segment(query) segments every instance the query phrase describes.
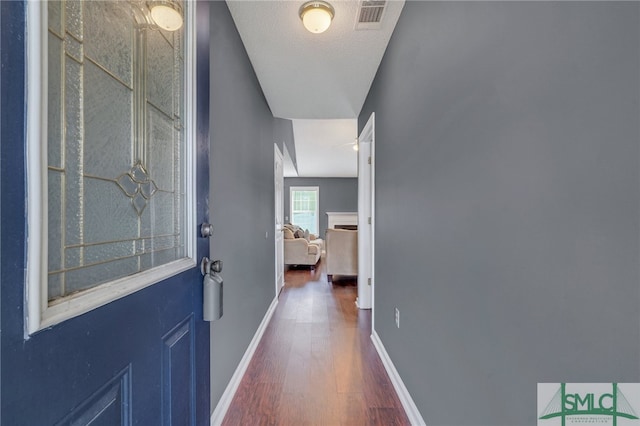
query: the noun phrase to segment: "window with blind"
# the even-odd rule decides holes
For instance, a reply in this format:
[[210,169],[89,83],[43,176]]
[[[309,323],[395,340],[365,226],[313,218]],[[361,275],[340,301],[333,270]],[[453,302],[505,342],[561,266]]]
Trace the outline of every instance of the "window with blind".
[[311,234],[319,234],[319,188],[317,187],[290,187],[290,213],[291,223],[304,229],[308,229]]

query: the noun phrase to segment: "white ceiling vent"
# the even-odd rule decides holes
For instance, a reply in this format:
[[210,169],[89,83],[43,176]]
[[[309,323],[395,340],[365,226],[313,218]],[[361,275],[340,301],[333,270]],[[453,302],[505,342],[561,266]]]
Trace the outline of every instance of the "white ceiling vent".
[[356,30],[375,29],[380,29],[382,24],[386,4],[386,0],[362,0],[357,13],[357,19],[355,28]]

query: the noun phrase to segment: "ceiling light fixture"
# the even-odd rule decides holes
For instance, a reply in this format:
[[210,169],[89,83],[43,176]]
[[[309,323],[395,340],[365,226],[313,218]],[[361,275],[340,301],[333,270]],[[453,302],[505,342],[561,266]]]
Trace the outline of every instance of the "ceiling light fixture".
[[299,10],[299,14],[305,28],[309,31],[316,34],[324,32],[328,29],[335,14],[334,8],[328,3],[324,1],[310,1],[303,4]]
[[151,17],[157,26],[166,31],[175,31],[181,28],[183,24],[183,20],[182,11],[180,5],[173,1],[151,1],[147,3],[149,8]]

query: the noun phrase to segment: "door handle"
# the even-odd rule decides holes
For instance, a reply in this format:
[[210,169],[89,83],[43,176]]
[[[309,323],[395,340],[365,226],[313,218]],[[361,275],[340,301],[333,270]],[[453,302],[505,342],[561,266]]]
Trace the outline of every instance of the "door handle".
[[208,238],[212,236],[213,234],[213,228],[211,224],[207,223],[202,223],[201,226],[200,230],[201,232],[201,236],[204,238]]
[[203,257],[200,264],[200,269],[202,276],[214,273],[218,273],[222,272],[223,262],[220,260],[211,261],[208,257]]

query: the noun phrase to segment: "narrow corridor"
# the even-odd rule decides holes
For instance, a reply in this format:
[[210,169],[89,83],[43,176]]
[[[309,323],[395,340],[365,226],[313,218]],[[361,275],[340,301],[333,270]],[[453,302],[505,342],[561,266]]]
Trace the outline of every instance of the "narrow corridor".
[[370,339],[371,329],[371,310],[357,310],[355,303],[357,289],[355,280],[335,280],[333,285],[328,283],[321,264],[315,271],[306,269],[288,271],[285,276],[286,284],[280,296],[279,303],[225,417],[223,425],[404,425],[409,423],[381,361]]

